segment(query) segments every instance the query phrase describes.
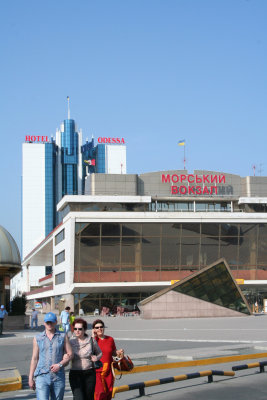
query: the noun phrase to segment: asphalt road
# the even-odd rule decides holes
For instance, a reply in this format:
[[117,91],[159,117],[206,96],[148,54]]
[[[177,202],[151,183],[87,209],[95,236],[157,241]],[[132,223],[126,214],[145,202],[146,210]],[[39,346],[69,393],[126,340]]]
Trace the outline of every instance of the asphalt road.
[[[167,354],[193,355],[200,351],[208,357],[210,352],[218,353],[241,346],[250,347],[253,352],[267,351],[267,316],[261,317],[226,318],[163,320],[145,321],[135,318],[106,318],[105,322],[108,328],[106,332],[116,339],[117,347],[123,347],[129,355],[143,355],[148,364],[154,363],[154,355],[159,354],[163,357]],[[259,400],[266,399],[266,373],[259,374],[256,369],[239,372],[235,378],[215,377],[213,383],[207,384],[207,378],[202,378],[146,388],[146,398],[157,400],[172,400],[176,399],[195,400],[223,400],[228,399],[239,400],[254,399]],[[10,392],[0,394],[0,399],[31,399],[36,398],[35,394],[27,388],[27,376],[31,357],[32,339],[35,333],[30,331],[6,334],[0,338],[0,368],[11,366],[17,366],[22,376],[24,384],[22,391]],[[210,369],[217,369],[231,370],[231,365],[217,365],[213,366],[195,367],[138,374],[124,375],[121,380],[116,382],[116,386],[139,382],[146,380],[155,379],[187,373]],[[116,399],[121,400],[135,399],[140,394],[136,391],[116,394]],[[66,389],[64,399],[71,399],[72,395],[66,378]],[[93,318],[88,318],[88,322],[92,322]]]

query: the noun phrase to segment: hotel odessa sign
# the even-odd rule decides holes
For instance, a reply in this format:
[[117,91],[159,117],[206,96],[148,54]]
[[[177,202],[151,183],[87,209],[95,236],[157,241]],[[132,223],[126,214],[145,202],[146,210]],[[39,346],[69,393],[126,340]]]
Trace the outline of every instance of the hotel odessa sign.
[[125,144],[125,142],[124,138],[119,138],[103,137],[99,137],[98,139],[98,143],[102,143],[117,144]]
[[49,140],[48,136],[28,135],[25,136],[25,141],[28,142],[45,142],[45,143],[49,142]]
[[[202,175],[184,174],[162,174],[161,179],[162,183],[171,183],[171,194],[176,195],[213,195],[224,194],[229,195],[233,194],[233,187],[229,185],[225,187],[219,186],[216,184],[225,184],[226,182],[225,175],[221,174],[217,175],[212,175],[206,174]],[[221,188],[225,189],[222,192]],[[177,185],[178,182],[181,185]]]

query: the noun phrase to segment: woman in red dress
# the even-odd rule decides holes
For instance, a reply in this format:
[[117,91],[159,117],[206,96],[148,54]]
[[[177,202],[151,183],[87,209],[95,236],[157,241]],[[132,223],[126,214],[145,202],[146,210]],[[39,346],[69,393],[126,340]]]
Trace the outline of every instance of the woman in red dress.
[[105,327],[103,320],[98,319],[93,322],[92,327],[92,335],[97,342],[102,352],[102,356],[101,360],[103,364],[103,367],[96,370],[96,377],[95,396],[94,400],[112,400],[112,393],[114,382],[111,366],[112,360],[112,356],[122,357],[124,355],[124,351],[122,349],[116,350],[115,342],[113,338],[104,334]]

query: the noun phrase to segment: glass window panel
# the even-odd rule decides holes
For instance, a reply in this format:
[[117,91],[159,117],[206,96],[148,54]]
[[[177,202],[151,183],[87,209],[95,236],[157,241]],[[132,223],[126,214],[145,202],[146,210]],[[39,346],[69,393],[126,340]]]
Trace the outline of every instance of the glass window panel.
[[81,233],[82,236],[99,236],[100,234],[100,223],[76,223],[76,233]]
[[216,223],[202,223],[201,226],[201,232],[202,236],[204,235],[210,237],[210,236],[214,236],[218,237],[219,235],[219,227],[220,225]]
[[86,296],[81,299],[80,300],[80,306],[84,313],[93,313],[96,308],[99,309],[100,305],[100,301],[97,297],[93,298],[88,295],[89,296]]
[[120,236],[120,224],[118,223],[103,223],[102,226],[102,236]]
[[145,236],[160,236],[160,232],[161,224],[157,223],[146,223],[141,225],[143,230],[142,235]]
[[193,211],[194,207],[193,206],[193,202],[177,202],[176,204],[175,202],[174,208],[175,206],[175,210],[180,211]]
[[218,257],[224,257],[226,260],[228,264],[234,265],[238,265],[238,237],[221,237],[220,240],[220,256]]
[[130,237],[122,237],[121,246],[121,264],[125,266],[130,265],[141,265],[141,242],[140,238]]
[[248,266],[246,265],[254,266],[254,269],[257,264],[257,235],[258,231],[257,226],[256,224],[240,224],[240,228],[239,249],[239,265]]
[[258,259],[257,261],[258,265],[265,266],[267,266],[267,224],[259,224],[259,228],[258,245]]
[[79,236],[75,236],[75,243],[74,260],[74,268],[75,270],[78,269],[78,268],[80,264],[80,238]]
[[179,262],[180,258],[180,239],[176,237],[162,237],[161,246],[161,268],[164,269],[169,269],[169,266],[177,266],[181,263]]
[[203,212],[209,211],[208,206],[209,206],[208,203],[196,203],[195,208],[196,206],[196,211],[205,211]]
[[59,244],[61,242],[65,239],[65,229],[62,229],[55,237],[55,245]]
[[122,236],[140,236],[141,232],[141,224],[129,223],[123,223],[122,226]]
[[200,257],[200,265],[204,265],[205,266],[210,264],[216,261],[219,257],[219,237],[210,237],[206,236],[208,237],[203,237],[201,238]]
[[189,268],[195,266],[199,266],[199,255],[200,237],[182,237],[181,240],[181,266]]
[[115,266],[120,264],[120,238],[113,237],[115,238],[102,238],[101,247],[101,264],[104,265]]
[[221,224],[221,236],[238,236],[239,232],[239,225],[237,224]]
[[155,266],[159,268],[160,264],[160,238],[154,237],[143,237],[142,240],[142,260],[143,270],[146,270],[146,267],[153,266]]
[[162,237],[169,236],[179,237],[180,235],[180,224],[178,223],[173,223],[171,224],[167,223],[163,223],[162,226]]
[[250,314],[246,304],[235,284],[224,263],[220,263],[201,273],[196,276],[189,279],[184,283],[179,284],[175,287],[172,290],[216,304],[247,314]]
[[201,225],[199,223],[195,223],[189,224],[191,223],[185,224],[186,223],[182,224],[182,235],[183,237],[190,236],[196,236],[200,235],[200,233]]
[[99,270],[100,260],[100,238],[96,238],[92,237],[91,238],[83,237],[80,242],[80,253],[79,266],[77,263],[77,267],[81,267],[79,268],[83,271],[89,270],[87,271],[97,271]]
[[55,276],[55,285],[61,284],[65,283],[65,272],[61,272],[63,273],[60,273],[56,275]]
[[65,261],[65,250],[64,250],[59,253],[55,255],[55,265],[56,265],[64,261]]

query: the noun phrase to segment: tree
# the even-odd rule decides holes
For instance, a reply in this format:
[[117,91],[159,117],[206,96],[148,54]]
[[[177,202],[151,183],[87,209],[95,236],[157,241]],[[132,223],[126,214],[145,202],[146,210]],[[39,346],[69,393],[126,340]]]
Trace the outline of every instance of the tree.
[[26,309],[27,300],[25,295],[24,294],[21,296],[15,296],[12,301],[11,304],[11,312],[8,314],[11,315],[25,315]]

